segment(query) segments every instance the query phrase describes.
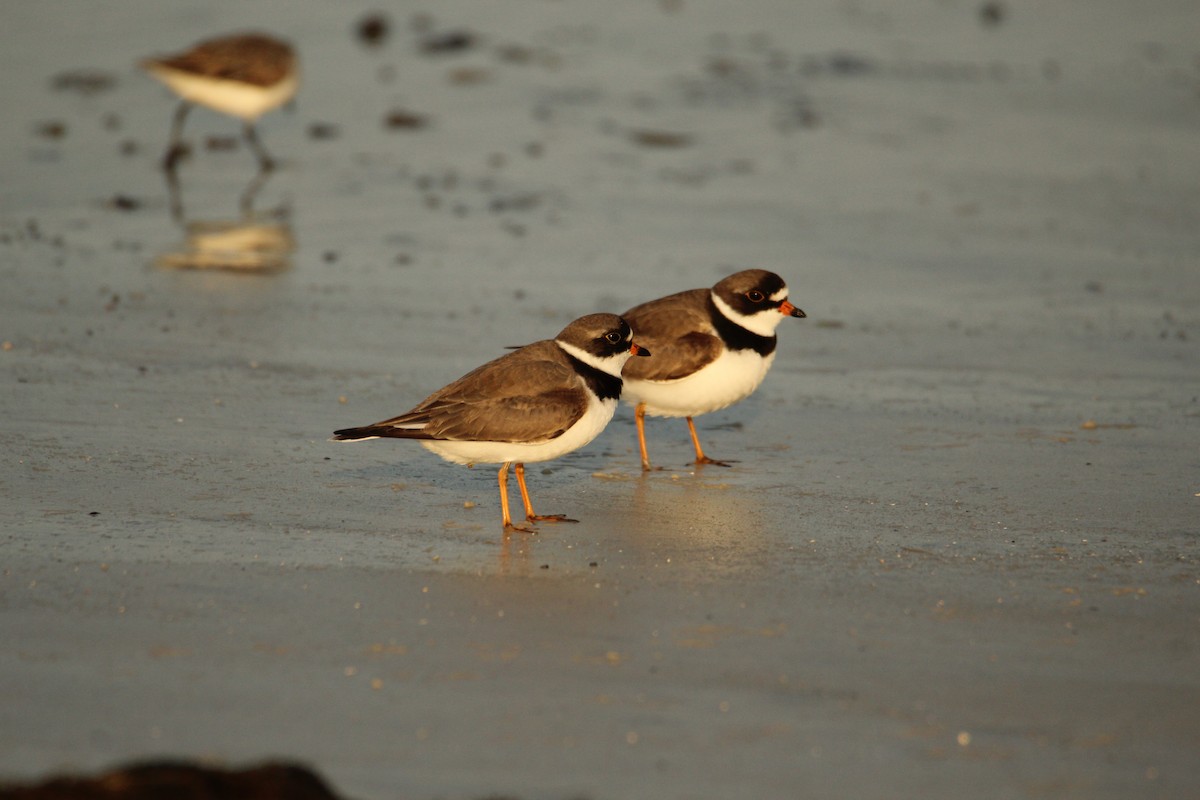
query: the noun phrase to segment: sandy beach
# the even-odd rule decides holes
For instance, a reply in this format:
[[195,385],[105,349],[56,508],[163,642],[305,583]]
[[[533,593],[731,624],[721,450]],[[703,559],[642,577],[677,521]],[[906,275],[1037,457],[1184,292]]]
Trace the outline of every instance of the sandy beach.
[[[307,763],[347,798],[700,799],[727,798],[1190,798],[1200,785],[1200,66],[1193,2],[828,2],[449,2],[387,10],[385,36],[368,42],[357,27],[376,6],[311,2],[175,5],[68,1],[8,7],[1,37],[0,286],[0,781],[25,782],[162,756],[238,766],[279,758]],[[650,420],[649,445],[662,470],[643,475],[628,407],[586,448],[528,470],[537,509],[580,518],[530,535],[502,536],[494,467],[450,465],[408,442],[329,443],[332,430],[388,418],[508,347],[550,337],[575,317],[698,287],[748,266],[779,272],[808,318],[784,320],[772,373],[750,400],[696,420],[707,451],[735,465],[697,468],[682,420]],[[134,65],[138,58],[236,30],[266,30],[293,42],[304,78],[295,106],[264,117],[258,131],[282,167],[258,183],[236,121],[200,108],[191,114],[175,205],[159,165],[176,101]]]

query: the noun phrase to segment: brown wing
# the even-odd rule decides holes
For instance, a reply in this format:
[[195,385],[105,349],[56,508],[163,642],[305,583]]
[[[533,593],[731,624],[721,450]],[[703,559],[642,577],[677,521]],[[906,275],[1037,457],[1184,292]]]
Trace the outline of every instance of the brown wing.
[[271,86],[283,79],[290,68],[294,57],[290,47],[283,43],[265,36],[249,35],[220,38],[200,43],[186,52],[171,56],[147,60],[173,69],[213,78],[238,81],[260,86]]
[[437,439],[518,442],[547,440],[559,436],[578,421],[587,409],[588,401],[582,382],[554,342],[546,341],[533,344],[484,365],[433,394],[408,413],[370,426],[423,425],[422,436]]
[[623,377],[646,380],[674,380],[691,374],[716,359],[721,353],[723,346],[710,321],[707,304],[710,289],[696,289],[676,294],[636,306],[621,316],[632,326],[635,341],[649,350],[652,357],[630,359],[624,367]]

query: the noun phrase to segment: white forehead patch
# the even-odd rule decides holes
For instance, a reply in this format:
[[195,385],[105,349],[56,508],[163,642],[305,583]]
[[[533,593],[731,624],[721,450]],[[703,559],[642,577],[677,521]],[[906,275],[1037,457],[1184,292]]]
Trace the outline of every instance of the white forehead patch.
[[785,286],[773,294],[768,298],[773,302],[781,302],[787,299],[788,294],[788,290]]

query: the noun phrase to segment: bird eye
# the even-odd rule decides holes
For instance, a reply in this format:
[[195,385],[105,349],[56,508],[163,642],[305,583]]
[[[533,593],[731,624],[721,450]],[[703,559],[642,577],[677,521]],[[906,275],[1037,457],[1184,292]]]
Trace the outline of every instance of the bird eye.
[[611,331],[604,335],[604,338],[607,342],[614,345],[620,343],[623,338],[619,332],[615,331]]
[[746,293],[746,297],[753,303],[761,303],[765,299],[765,295],[760,290],[752,290]]

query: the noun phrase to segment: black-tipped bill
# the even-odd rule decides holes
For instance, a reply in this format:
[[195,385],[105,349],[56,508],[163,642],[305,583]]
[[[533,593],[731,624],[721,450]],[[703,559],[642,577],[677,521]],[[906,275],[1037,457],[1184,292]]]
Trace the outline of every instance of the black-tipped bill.
[[779,306],[780,313],[794,318],[805,318],[807,315],[803,310],[790,303],[790,301],[784,300]]

